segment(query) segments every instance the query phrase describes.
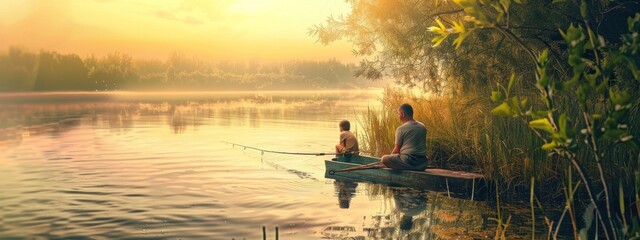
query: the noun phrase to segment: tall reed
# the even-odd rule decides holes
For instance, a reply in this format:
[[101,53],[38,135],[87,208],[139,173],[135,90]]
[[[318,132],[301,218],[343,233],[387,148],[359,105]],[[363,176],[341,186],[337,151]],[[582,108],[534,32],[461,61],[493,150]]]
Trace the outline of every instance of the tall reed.
[[[556,236],[567,213],[575,237],[589,231],[593,214],[585,204],[576,204],[578,199],[587,199],[584,186],[600,184],[602,180],[598,176],[598,169],[593,160],[588,148],[577,153],[576,160],[588,178],[577,178],[572,163],[556,155],[550,155],[541,148],[543,142],[530,129],[526,120],[518,120],[495,117],[490,114],[493,105],[482,89],[461,96],[447,95],[422,95],[399,89],[387,88],[380,99],[381,107],[368,109],[359,120],[364,131],[358,133],[363,149],[379,156],[390,153],[393,147],[395,130],[401,124],[396,113],[399,106],[406,102],[413,106],[415,119],[425,124],[427,128],[427,148],[431,166],[457,170],[461,169],[483,173],[490,180],[494,180],[497,188],[507,191],[521,188],[525,194],[529,194],[532,213],[537,209],[545,213],[540,203],[541,199],[550,198],[557,199],[564,198],[565,211],[556,223],[544,216],[549,229],[549,236]],[[613,193],[611,202],[615,203],[613,217],[621,237],[639,236],[640,228],[636,226],[640,208],[640,156],[637,148],[619,144],[601,144],[604,176]],[[640,97],[634,96],[628,123],[640,122]],[[560,99],[557,106],[565,112],[577,110],[575,104],[571,104],[571,99]],[[634,136],[640,136],[640,126],[629,124],[630,132]],[[577,130],[584,128],[578,120],[569,120]],[[585,219],[585,223],[578,222],[581,216]],[[582,223],[587,226],[582,229],[578,229]]]
[[427,128],[427,148],[431,166],[460,170],[465,170],[481,172],[491,179],[499,179],[504,180],[510,185],[529,185],[528,180],[533,174],[547,178],[556,178],[556,167],[545,158],[545,153],[539,149],[541,143],[524,124],[494,117],[488,114],[491,108],[491,104],[486,96],[480,96],[473,94],[467,94],[463,96],[439,95],[421,95],[406,90],[387,88],[380,100],[381,104],[380,108],[369,108],[359,120],[363,129],[358,134],[363,149],[371,152],[377,156],[390,153],[393,147],[396,128],[401,124],[396,112],[399,106],[404,103],[409,103],[414,107],[414,119],[425,124]]

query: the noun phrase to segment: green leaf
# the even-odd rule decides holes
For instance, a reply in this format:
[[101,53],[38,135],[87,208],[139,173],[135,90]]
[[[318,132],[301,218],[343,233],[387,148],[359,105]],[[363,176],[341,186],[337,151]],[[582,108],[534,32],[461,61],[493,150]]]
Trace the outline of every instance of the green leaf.
[[509,12],[510,4],[511,4],[511,0],[500,0],[500,4],[503,8],[505,12]]
[[[583,212],[583,222],[589,224],[593,223],[596,219],[596,213],[595,208],[596,210],[594,203],[589,203]],[[581,229],[579,234],[581,239],[589,239],[589,235],[588,233],[589,229],[590,228],[586,227]]]
[[605,121],[604,125],[608,128],[617,128],[615,127],[619,124],[618,123],[613,117],[611,118],[607,118]]
[[625,91],[620,91],[612,89],[610,89],[610,101],[615,105],[627,105],[631,99],[629,93]]
[[582,1],[580,8],[581,16],[586,19],[587,18],[587,14],[588,14],[586,1]]
[[436,26],[431,26],[427,28],[428,31],[440,34],[442,33],[439,32],[440,28]]
[[581,62],[573,66],[573,73],[576,75],[581,75],[584,70],[586,66],[585,62],[583,58],[580,58],[580,60]]
[[456,39],[455,39],[453,43],[454,43],[456,49],[458,49],[464,40],[470,33],[469,31],[465,31],[465,32],[460,33]]
[[578,73],[574,73],[574,76],[572,78],[565,82],[569,88],[570,87],[571,87],[575,85],[575,83],[576,83],[581,79],[579,78],[583,75],[579,72]]
[[446,32],[446,28],[442,22],[441,22],[439,18],[436,18],[435,20],[439,27],[440,31],[441,34],[445,34]]
[[[566,131],[566,137],[569,138],[574,138],[576,134],[577,130],[573,128],[567,128]],[[572,142],[575,143],[575,142],[576,141]]]
[[571,57],[570,55],[568,61],[571,66],[574,66],[578,64],[582,63],[582,58],[579,56],[575,55],[571,55]]
[[559,32],[565,41],[569,42],[567,33],[565,33],[562,29],[558,29]]
[[538,129],[545,131],[549,133],[554,133],[555,131],[547,118],[542,118],[540,119],[534,120],[529,122],[529,126],[533,128]]
[[609,86],[608,82],[606,81],[604,81],[600,83],[595,89],[596,92],[600,94],[601,94],[605,93]]
[[567,81],[563,82],[563,88],[561,89],[570,89],[576,85],[579,82],[580,78],[583,75],[580,73],[576,73],[572,78]]
[[446,35],[441,35],[433,38],[432,41],[434,43],[433,47],[436,47],[440,45],[448,36],[448,34]]
[[576,91],[576,95],[578,96],[578,100],[581,105],[584,105],[586,102],[586,96],[587,94],[585,90],[582,86],[578,86],[577,90]]
[[528,98],[525,97],[521,102],[521,108],[527,110],[530,108],[530,104],[529,103]]
[[[589,41],[585,42],[585,49],[590,50],[595,48],[596,46],[597,48],[598,41],[594,41],[595,46],[590,42],[592,41]],[[592,32],[590,28],[587,28],[587,33],[589,37],[589,38],[596,39],[597,39],[597,36]]]
[[[570,47],[576,47],[578,44],[584,40],[584,35],[582,31],[582,27],[578,25],[578,27],[576,27],[572,24],[570,24],[570,25],[566,32],[562,31],[561,29],[559,30],[561,35]],[[577,49],[577,53],[582,53],[581,49]]]
[[464,24],[461,20],[458,20],[453,22],[453,30],[458,33],[463,33],[467,32],[466,28]]
[[538,56],[538,63],[542,65],[547,62],[548,54],[548,49],[544,49],[542,53]]
[[637,151],[640,150],[640,149],[637,144],[633,141],[625,141],[624,143],[633,150]]
[[559,121],[559,130],[561,134],[566,136],[566,131],[567,119],[567,115],[564,113],[563,112],[560,116]]
[[537,119],[546,117],[550,111],[533,111],[532,114],[531,114],[534,119]]
[[475,0],[454,0],[454,2],[464,8],[469,7],[475,7],[477,5],[477,1]]
[[492,91],[491,98],[491,100],[495,103],[499,102],[503,100],[504,100],[504,95],[499,91]]
[[494,115],[504,117],[509,117],[513,116],[511,107],[505,102],[504,102],[490,111]]
[[545,75],[541,77],[537,80],[537,87],[541,89],[542,90],[544,90],[547,86],[549,82],[549,78]]
[[623,135],[627,135],[627,131],[618,129],[609,129],[604,135],[608,137],[615,138],[619,138],[623,136]]
[[585,78],[589,84],[592,88],[596,88],[596,80],[598,76],[598,74],[594,74],[596,73],[592,74],[584,74]]
[[621,56],[623,60],[625,60],[626,61],[628,66],[632,73],[632,74],[636,80],[640,80],[640,71],[637,66],[634,60],[633,59],[626,56]]
[[511,89],[515,82],[516,78],[515,72],[512,72],[512,75],[511,75],[507,90],[507,94],[510,93]]
[[520,108],[519,104],[518,97],[515,96],[511,98],[511,102],[510,105],[512,108],[512,113],[519,115],[522,115],[522,110]]
[[[614,106],[615,110],[610,114],[610,118],[614,119],[619,122],[625,120],[627,116],[629,111],[628,109],[629,105],[621,106],[623,105],[616,105]],[[617,125],[613,126],[614,128],[618,125],[616,124]]]
[[622,181],[619,181],[619,200],[620,211],[623,216],[625,213],[625,208],[626,210],[625,204],[625,200],[624,202],[625,197],[624,196],[624,192],[623,188]]
[[550,151],[558,147],[558,145],[556,141],[552,141],[548,143],[542,145],[542,149],[548,151]]
[[496,18],[496,22],[502,22],[502,20],[504,16],[504,12],[502,10],[498,10],[498,14]]
[[553,133],[551,134],[551,138],[554,142],[555,141],[559,143],[565,142],[566,138],[567,137],[560,133]]

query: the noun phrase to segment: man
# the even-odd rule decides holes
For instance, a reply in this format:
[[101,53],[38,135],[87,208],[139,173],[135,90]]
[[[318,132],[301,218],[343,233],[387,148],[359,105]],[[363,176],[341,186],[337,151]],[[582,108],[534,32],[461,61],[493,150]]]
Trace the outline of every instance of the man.
[[350,122],[347,120],[343,120],[339,122],[340,138],[340,142],[336,145],[335,149],[337,154],[358,154],[359,150],[358,143],[356,138],[354,134],[350,132]]
[[391,154],[382,156],[381,162],[388,168],[404,170],[411,170],[422,171],[427,168],[426,147],[426,140],[427,130],[423,123],[413,120],[413,107],[407,103],[400,106],[398,111],[399,117],[403,124],[396,129],[395,144],[394,148]]

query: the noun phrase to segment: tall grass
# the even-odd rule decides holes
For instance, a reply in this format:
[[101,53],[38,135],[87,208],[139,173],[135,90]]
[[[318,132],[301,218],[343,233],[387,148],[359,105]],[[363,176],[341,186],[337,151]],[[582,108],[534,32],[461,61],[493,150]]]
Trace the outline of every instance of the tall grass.
[[[550,234],[557,234],[566,213],[572,224],[574,236],[583,235],[598,227],[592,210],[588,210],[587,189],[602,191],[603,180],[610,193],[613,212],[610,224],[621,237],[640,237],[638,218],[640,214],[640,155],[637,148],[622,144],[604,143],[598,145],[602,160],[603,178],[599,177],[599,168],[589,147],[584,147],[577,151],[573,163],[568,159],[553,155],[541,149],[543,142],[529,127],[526,119],[507,119],[493,116],[489,113],[493,106],[488,97],[488,90],[484,95],[482,89],[460,96],[446,95],[421,95],[404,90],[388,88],[380,99],[381,107],[368,109],[359,120],[365,131],[358,133],[363,149],[377,156],[390,153],[394,143],[395,129],[401,124],[396,113],[399,106],[406,102],[413,106],[415,119],[425,124],[427,128],[427,146],[430,166],[459,170],[466,170],[483,173],[489,180],[495,181],[496,187],[508,192],[517,188],[529,195],[532,214],[539,209],[544,216]],[[564,211],[558,222],[554,222],[547,217],[540,200],[564,198]],[[640,121],[640,97],[634,96],[629,118],[629,132],[634,136],[640,136],[640,126],[632,124]],[[568,113],[572,116],[580,116],[575,100],[569,96],[558,101],[559,111]],[[576,129],[584,129],[585,125],[583,119],[570,119],[570,124]],[[576,165],[584,176],[577,177]],[[597,201],[606,204],[601,193]],[[599,216],[599,222],[604,223],[605,219]],[[583,204],[576,204],[576,200]]]
[[489,115],[492,105],[487,97],[474,94],[466,94],[462,96],[440,95],[421,95],[405,90],[386,88],[380,100],[381,104],[380,108],[369,108],[359,120],[364,130],[358,134],[363,149],[377,156],[390,153],[393,148],[396,127],[402,125],[396,113],[400,104],[409,103],[414,107],[414,119],[425,124],[427,128],[427,147],[430,166],[459,170],[480,172],[490,179],[500,180],[510,186],[529,186],[529,178],[533,176],[549,179],[558,178],[557,169],[565,169],[545,157],[546,153],[539,147],[543,144],[524,123],[495,117]]

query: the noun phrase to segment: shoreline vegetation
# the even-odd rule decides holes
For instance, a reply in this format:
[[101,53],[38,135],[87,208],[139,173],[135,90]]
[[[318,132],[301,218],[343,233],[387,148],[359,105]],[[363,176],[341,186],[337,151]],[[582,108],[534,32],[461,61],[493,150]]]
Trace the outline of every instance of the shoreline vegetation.
[[[640,4],[632,1],[582,0],[533,1],[519,0],[388,1],[353,0],[350,14],[329,17],[324,23],[313,27],[310,34],[326,45],[343,39],[354,44],[354,53],[363,59],[357,73],[369,79],[391,76],[403,86],[418,87],[437,95],[425,98],[389,89],[382,98],[382,110],[369,110],[361,121],[368,126],[361,138],[365,149],[380,153],[389,152],[394,129],[399,125],[393,113],[403,101],[414,104],[418,117],[431,131],[428,141],[432,148],[432,166],[461,164],[473,166],[494,182],[498,225],[494,238],[505,239],[511,217],[500,210],[500,200],[520,192],[528,199],[531,218],[531,238],[536,240],[536,219],[544,217],[546,238],[557,238],[558,231],[569,229],[574,239],[640,239],[640,106]],[[563,209],[559,217],[554,214],[544,203]]]
[[491,101],[480,95],[468,94],[463,96],[441,95],[428,95],[421,96],[403,89],[393,88],[386,88],[380,100],[381,108],[369,108],[358,120],[363,129],[357,132],[362,148],[378,156],[391,152],[396,128],[401,125],[395,113],[399,104],[408,103],[413,106],[415,119],[425,124],[428,130],[427,139],[429,163],[431,167],[470,171],[484,174],[488,180],[500,180],[507,189],[514,190],[519,187],[529,186],[530,176],[535,174],[542,179],[550,180],[551,190],[556,191],[559,186],[553,186],[553,181],[561,180],[560,174],[567,167],[563,165],[557,166],[555,160],[546,158],[546,152],[538,147],[541,142],[528,129],[526,125],[516,123],[486,114],[492,107]]
[[[401,124],[395,113],[400,104],[409,103],[413,106],[415,119],[424,123],[428,130],[427,138],[429,165],[433,167],[469,171],[484,174],[488,181],[495,185],[495,193],[489,195],[487,200],[495,202],[500,209],[500,201],[511,202],[526,202],[531,197],[537,213],[546,221],[545,226],[554,231],[561,227],[570,228],[570,221],[584,229],[593,216],[593,209],[586,191],[577,187],[584,185],[571,170],[572,164],[539,147],[545,143],[532,132],[527,124],[487,113],[494,107],[492,101],[483,95],[470,93],[465,95],[439,94],[422,95],[399,88],[386,88],[380,100],[381,108],[369,108],[358,120],[363,129],[356,132],[362,148],[378,157],[391,152],[396,128]],[[603,150],[609,151],[604,165],[605,179],[616,191],[612,201],[621,203],[616,208],[621,210],[620,220],[625,214],[628,220],[637,222],[639,216],[634,211],[636,198],[634,194],[638,177],[634,160],[637,156],[635,150],[615,145],[603,146]],[[599,175],[598,169],[589,158],[588,153],[579,153],[584,155],[581,160],[587,175],[594,177]],[[640,98],[635,98],[631,111],[630,122],[640,121]],[[565,223],[560,218],[566,210],[575,211],[575,218],[585,218],[585,223],[568,220],[568,216],[564,217]],[[501,216],[501,231],[506,231],[507,225],[502,226],[507,216]],[[631,128],[631,135],[640,135],[639,128]],[[598,184],[599,180],[593,179],[591,184]],[[624,208],[630,208],[630,212],[625,213]],[[567,193],[567,188],[573,189],[571,193]],[[570,204],[571,208],[562,205]]]
[[175,53],[165,60],[153,59],[136,59],[125,53],[114,53],[101,57],[89,56],[82,58],[76,54],[63,54],[52,51],[42,50],[36,53],[17,47],[9,47],[7,51],[0,52],[0,92],[63,91],[199,91],[207,90],[226,91],[261,90],[284,90],[355,89],[384,86],[384,81],[371,82],[361,77],[354,77],[355,64],[339,62],[335,59],[320,61],[285,61],[281,62],[247,61],[241,62],[219,61],[211,61]]

